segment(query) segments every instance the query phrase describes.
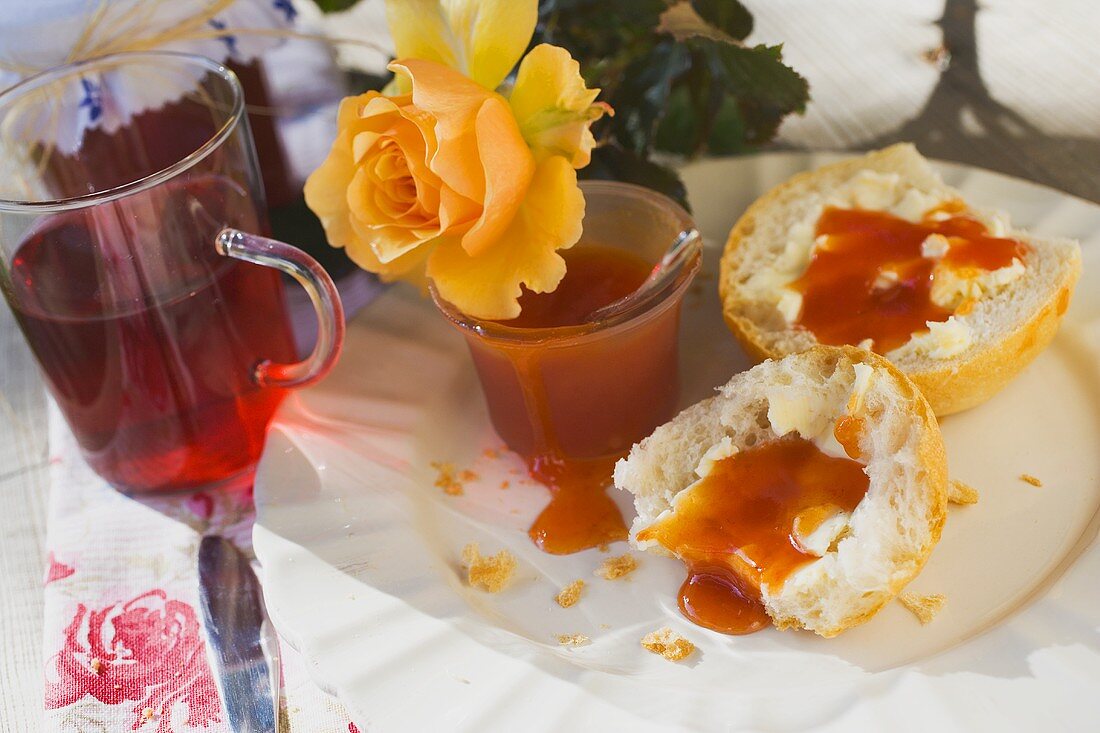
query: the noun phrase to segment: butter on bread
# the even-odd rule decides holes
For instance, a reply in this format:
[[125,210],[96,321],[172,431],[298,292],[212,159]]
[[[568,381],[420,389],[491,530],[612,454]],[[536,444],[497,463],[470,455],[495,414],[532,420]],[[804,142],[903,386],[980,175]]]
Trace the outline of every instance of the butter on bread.
[[676,496],[696,482],[699,469],[716,455],[744,450],[797,429],[802,436],[826,434],[819,429],[855,409],[865,424],[859,436],[860,457],[870,481],[867,493],[851,513],[825,529],[826,539],[805,537],[807,556],[820,556],[792,572],[778,589],[761,584],[761,599],[775,626],[805,628],[828,638],[869,619],[919,573],[940,536],[946,511],[947,469],[942,439],[931,408],[912,382],[881,356],[853,347],[818,346],[780,360],[768,360],[732,378],[717,395],[688,408],[638,444],[615,466],[615,487],[633,493],[637,515],[630,536],[639,548],[668,554],[659,544],[637,542],[637,533],[674,511]]
[[[912,221],[939,203],[963,196],[945,183],[911,144],[899,144],[797,175],[767,193],[750,206],[731,231],[721,263],[719,286],[726,323],[748,353],[757,359],[776,358],[803,350],[818,343],[812,332],[793,324],[800,305],[797,293],[783,286],[806,268],[814,245],[813,226],[823,205],[843,201],[845,206],[885,210]],[[1022,261],[1002,269],[964,277],[937,267],[932,298],[952,302],[955,314],[885,355],[918,385],[937,415],[947,415],[980,404],[1006,385],[1050,343],[1066,310],[1080,271],[1080,247],[1074,240],[1038,237],[1009,227],[1005,216],[968,207],[995,235],[1015,238],[1029,247]]]

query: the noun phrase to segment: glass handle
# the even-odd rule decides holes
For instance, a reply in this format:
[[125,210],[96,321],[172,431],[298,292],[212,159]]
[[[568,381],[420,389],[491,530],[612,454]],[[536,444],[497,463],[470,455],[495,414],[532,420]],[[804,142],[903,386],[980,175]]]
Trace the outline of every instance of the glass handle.
[[343,307],[334,282],[318,262],[300,249],[276,240],[246,233],[232,228],[224,228],[215,238],[216,251],[221,255],[277,269],[292,276],[308,293],[318,317],[319,325],[316,343],[311,354],[302,361],[285,364],[265,360],[256,365],[253,377],[260,386],[289,387],[303,386],[318,380],[330,371],[339,356],[344,340],[345,328]]

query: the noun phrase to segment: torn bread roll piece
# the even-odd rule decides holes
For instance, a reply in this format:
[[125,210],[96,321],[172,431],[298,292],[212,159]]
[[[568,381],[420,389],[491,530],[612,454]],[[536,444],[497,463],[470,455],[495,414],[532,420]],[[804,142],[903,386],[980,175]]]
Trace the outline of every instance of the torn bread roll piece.
[[819,343],[861,345],[884,355],[917,384],[938,416],[957,412],[982,403],[1007,384],[1050,343],[1067,308],[1081,267],[1080,246],[1074,240],[1039,237],[1011,227],[1006,214],[971,207],[910,144],[900,144],[795,176],[755,201],[732,229],[722,258],[719,285],[726,323],[748,353],[758,359],[783,357]]
[[[737,633],[692,616],[715,604],[712,596],[693,599],[692,572],[721,570],[724,585],[737,588],[731,602],[755,603],[778,628],[806,628],[828,638],[867,620],[919,573],[940,536],[947,505],[947,468],[942,440],[933,412],[913,383],[881,356],[852,347],[821,346],[778,360],[768,360],[734,377],[713,397],[690,407],[634,447],[615,467],[615,486],[633,493],[637,515],[630,538],[638,548],[679,557],[689,567],[689,579],[681,589],[680,607],[690,619],[712,628]],[[847,481],[855,490],[834,486]]]

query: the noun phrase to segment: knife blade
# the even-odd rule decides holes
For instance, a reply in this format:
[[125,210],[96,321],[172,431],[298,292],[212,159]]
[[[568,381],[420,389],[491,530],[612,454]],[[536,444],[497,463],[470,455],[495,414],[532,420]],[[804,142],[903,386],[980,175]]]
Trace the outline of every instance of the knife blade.
[[269,633],[259,582],[246,557],[229,540],[219,536],[206,536],[201,541],[198,553],[198,571],[202,611],[207,640],[207,654],[234,733],[276,733],[278,720],[278,664],[272,664],[268,652],[274,651],[274,635]]

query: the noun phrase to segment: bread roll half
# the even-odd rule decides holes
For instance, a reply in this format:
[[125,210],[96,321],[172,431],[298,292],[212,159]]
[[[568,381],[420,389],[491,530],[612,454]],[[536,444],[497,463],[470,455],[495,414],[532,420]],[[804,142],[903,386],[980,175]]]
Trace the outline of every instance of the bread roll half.
[[[911,144],[900,144],[856,158],[829,165],[795,176],[763,196],[748,209],[732,229],[722,258],[719,285],[726,323],[749,354],[758,359],[775,358],[801,351],[819,342],[813,333],[792,323],[792,306],[783,287],[801,274],[812,253],[813,225],[824,206],[889,210],[913,220],[938,203],[963,197],[946,184]],[[960,309],[946,326],[918,335],[884,355],[917,384],[937,415],[946,415],[978,405],[1000,390],[1050,343],[1067,308],[1081,268],[1079,243],[1068,239],[1042,238],[1011,228],[1004,213],[967,209],[998,235],[1025,242],[1028,249],[1021,268],[997,274],[965,313]]]
[[859,440],[860,462],[870,481],[865,495],[817,553],[821,556],[796,569],[777,587],[760,584],[760,596],[767,613],[778,628],[806,628],[828,638],[868,619],[920,572],[941,534],[947,498],[947,471],[943,443],[932,410],[913,383],[883,357],[852,347],[818,346],[780,360],[769,360],[733,377],[716,395],[687,409],[638,444],[615,466],[615,487],[632,492],[637,513],[630,535],[640,549],[670,554],[654,542],[637,542],[638,532],[675,514],[677,501],[703,474],[716,446],[745,451],[794,431],[820,445],[825,453],[837,419],[849,414],[863,419]]

